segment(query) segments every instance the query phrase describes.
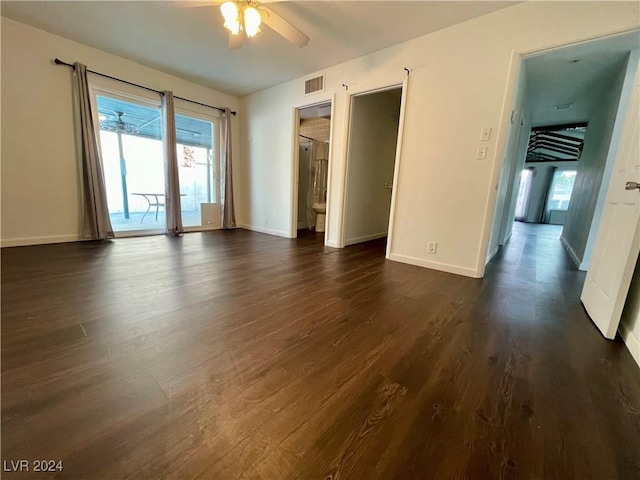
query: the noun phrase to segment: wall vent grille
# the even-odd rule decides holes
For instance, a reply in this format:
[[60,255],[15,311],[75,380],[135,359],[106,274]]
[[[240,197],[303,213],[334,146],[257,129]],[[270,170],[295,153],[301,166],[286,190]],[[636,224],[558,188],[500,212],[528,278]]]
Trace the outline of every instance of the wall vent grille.
[[324,75],[322,75],[317,77],[305,80],[305,95],[325,90],[324,89]]

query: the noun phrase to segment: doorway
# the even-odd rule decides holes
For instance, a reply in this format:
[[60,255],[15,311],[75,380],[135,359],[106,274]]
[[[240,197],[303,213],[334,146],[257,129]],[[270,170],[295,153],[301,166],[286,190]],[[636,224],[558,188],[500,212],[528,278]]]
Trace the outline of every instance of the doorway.
[[[615,336],[638,252],[637,231],[637,221],[619,222],[611,205],[623,205],[622,209],[637,214],[637,195],[627,204],[619,200],[625,195],[624,182],[615,175],[626,170],[629,181],[640,172],[635,165],[622,170],[620,165],[637,159],[637,153],[631,154],[633,143],[627,131],[634,113],[637,117],[637,99],[632,99],[638,66],[640,31],[563,48],[524,59],[512,120],[518,112],[527,112],[531,135],[528,151],[517,156],[507,154],[504,164],[511,164],[517,180],[511,184],[513,194],[496,203],[496,209],[514,210],[514,214],[503,217],[512,229],[514,219],[522,221],[513,231],[519,243],[524,237],[537,238],[541,235],[552,239],[553,249],[561,252],[575,271],[575,289],[590,317],[607,339]],[[526,200],[527,195],[532,196],[533,183],[538,176],[545,194],[537,203]],[[537,251],[531,266],[535,269],[543,265],[551,250],[548,246]],[[501,175],[499,189],[509,178]],[[615,247],[608,241],[613,238],[619,244]],[[587,271],[586,277],[576,270]]]
[[331,132],[331,102],[327,102],[298,109],[297,140],[297,167],[295,213],[296,228],[295,233],[296,238],[302,236],[324,242],[326,227],[326,219],[328,184],[328,175]]
[[538,127],[533,128],[529,140],[523,169],[520,173],[520,179],[517,191],[515,221],[536,224],[564,225],[569,207],[575,181],[580,163],[587,127],[586,123],[582,124]]
[[354,95],[351,100],[351,109],[347,155],[347,169],[345,195],[343,236],[345,246],[387,237],[389,229],[395,166],[398,144],[403,86],[397,86],[388,89]]
[[496,204],[487,257],[487,263],[512,236],[514,221],[562,225],[559,241],[577,268],[587,271],[617,150],[618,139],[624,118],[621,114],[629,99],[630,85],[633,79],[630,75],[632,51],[637,48],[638,32],[634,32],[561,48],[548,52],[528,56],[522,61],[506,153],[499,182]]

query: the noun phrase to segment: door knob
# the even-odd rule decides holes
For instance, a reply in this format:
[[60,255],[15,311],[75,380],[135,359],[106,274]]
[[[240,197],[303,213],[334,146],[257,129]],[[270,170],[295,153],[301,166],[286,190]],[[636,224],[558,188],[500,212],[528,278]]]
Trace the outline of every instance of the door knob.
[[640,191],[640,183],[629,181],[630,182],[626,182],[625,189],[626,190],[632,190],[639,189]]

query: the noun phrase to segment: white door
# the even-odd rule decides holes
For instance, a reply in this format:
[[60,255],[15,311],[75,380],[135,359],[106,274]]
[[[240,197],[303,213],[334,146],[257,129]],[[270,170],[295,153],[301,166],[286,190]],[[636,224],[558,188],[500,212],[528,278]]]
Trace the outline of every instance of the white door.
[[638,71],[636,72],[632,96],[624,126],[601,220],[593,251],[591,267],[588,271],[581,297],[583,303],[590,317],[606,338],[613,339],[616,333],[640,248],[640,189],[626,190],[625,186],[628,181],[640,183],[640,149],[639,145],[640,129],[640,89]]

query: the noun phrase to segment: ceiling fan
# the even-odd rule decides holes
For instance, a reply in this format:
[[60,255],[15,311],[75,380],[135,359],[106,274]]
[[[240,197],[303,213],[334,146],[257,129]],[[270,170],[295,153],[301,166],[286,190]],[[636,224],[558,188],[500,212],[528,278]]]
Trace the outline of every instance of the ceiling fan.
[[261,23],[265,24],[293,44],[301,48],[307,45],[310,38],[293,25],[264,5],[279,0],[264,0],[260,2],[252,0],[216,0],[194,1],[185,0],[172,2],[179,7],[210,7],[219,5],[224,21],[224,26],[229,32],[228,48],[232,51],[241,47],[245,36],[252,37],[259,33]]

